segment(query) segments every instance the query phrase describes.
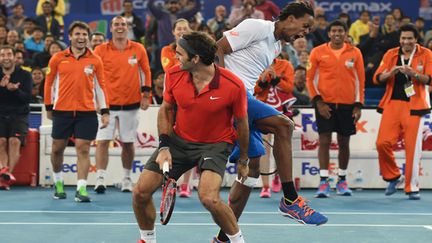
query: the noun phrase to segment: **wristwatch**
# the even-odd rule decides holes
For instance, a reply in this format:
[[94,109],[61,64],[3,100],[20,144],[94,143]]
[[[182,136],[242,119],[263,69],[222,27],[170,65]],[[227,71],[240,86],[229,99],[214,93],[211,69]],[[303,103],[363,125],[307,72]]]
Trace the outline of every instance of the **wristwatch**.
[[248,165],[250,161],[250,160],[248,157],[246,160],[238,159],[238,163],[242,164],[243,165]]

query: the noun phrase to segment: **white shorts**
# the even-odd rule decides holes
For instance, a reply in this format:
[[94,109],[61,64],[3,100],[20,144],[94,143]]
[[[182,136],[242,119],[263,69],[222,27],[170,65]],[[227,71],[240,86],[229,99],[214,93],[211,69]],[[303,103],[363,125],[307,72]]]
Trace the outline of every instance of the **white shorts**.
[[[115,137],[115,131],[118,130],[118,134],[121,142],[128,143],[134,143],[136,139],[136,132],[138,125],[138,113],[139,109],[134,110],[124,110],[116,111],[110,110],[110,116],[109,125],[105,128],[101,129],[99,128],[96,136],[96,140],[113,140]],[[99,124],[101,124],[101,117],[102,116],[98,115]]]

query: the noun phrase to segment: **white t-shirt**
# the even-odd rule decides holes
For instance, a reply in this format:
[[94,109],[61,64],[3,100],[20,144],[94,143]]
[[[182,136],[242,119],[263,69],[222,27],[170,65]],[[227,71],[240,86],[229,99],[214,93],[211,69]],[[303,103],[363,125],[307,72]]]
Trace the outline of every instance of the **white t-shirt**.
[[227,39],[233,51],[232,53],[224,56],[225,67],[231,71],[243,81],[247,90],[252,94],[253,94],[256,82],[263,70],[271,65],[273,61],[281,52],[281,43],[274,38],[275,23],[270,21],[255,19],[246,19],[234,28],[223,33]]

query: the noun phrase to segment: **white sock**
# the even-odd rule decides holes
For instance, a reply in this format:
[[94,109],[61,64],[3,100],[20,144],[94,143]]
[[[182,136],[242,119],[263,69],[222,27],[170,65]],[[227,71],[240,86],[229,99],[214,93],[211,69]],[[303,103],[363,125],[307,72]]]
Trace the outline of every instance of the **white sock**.
[[228,238],[229,238],[231,243],[245,243],[244,238],[243,238],[241,230],[239,232],[234,235],[230,235],[226,234]]
[[59,181],[63,181],[62,171],[61,173],[61,171],[57,173],[53,172],[53,177],[54,183],[58,182]]
[[153,228],[153,230],[140,230],[141,239],[145,241],[147,243],[156,243],[156,232]]
[[130,178],[131,176],[131,170],[129,169],[125,169],[124,167],[124,178]]
[[329,177],[329,171],[324,169],[320,169],[320,177]]
[[338,173],[339,176],[346,176],[347,174],[347,170],[344,170],[339,168]]
[[78,191],[81,186],[82,186],[86,187],[87,185],[87,181],[82,179],[79,179],[77,182],[77,189]]
[[104,178],[105,178],[106,174],[106,170],[100,169],[98,169],[97,172],[97,177]]

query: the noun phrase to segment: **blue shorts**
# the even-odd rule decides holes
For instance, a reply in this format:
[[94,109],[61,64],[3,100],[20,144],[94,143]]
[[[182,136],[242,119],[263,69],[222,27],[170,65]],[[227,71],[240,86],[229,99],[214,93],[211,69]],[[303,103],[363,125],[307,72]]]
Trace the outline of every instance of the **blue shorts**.
[[[248,92],[248,97],[247,95],[248,103],[248,109],[249,131],[250,133],[249,138],[249,142],[248,157],[252,158],[260,157],[266,154],[265,148],[263,144],[261,132],[255,127],[255,122],[261,119],[282,114],[274,108],[257,99]],[[234,148],[229,158],[229,162],[235,162],[239,157],[239,147],[237,141]]]

